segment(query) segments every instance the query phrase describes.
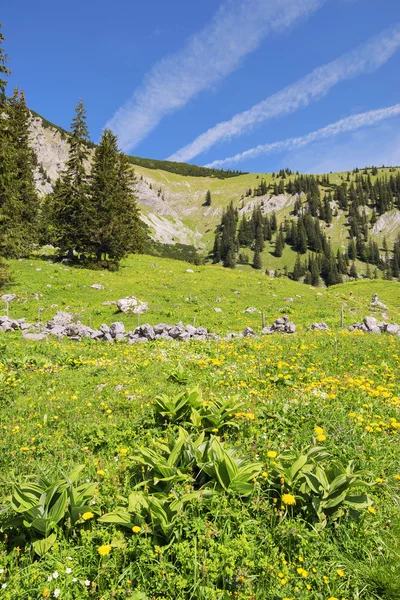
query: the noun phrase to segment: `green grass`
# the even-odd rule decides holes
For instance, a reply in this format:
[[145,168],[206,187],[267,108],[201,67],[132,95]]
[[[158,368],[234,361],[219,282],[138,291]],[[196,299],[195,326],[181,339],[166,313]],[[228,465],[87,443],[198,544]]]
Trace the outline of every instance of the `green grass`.
[[[63,341],[27,342],[17,333],[0,335],[0,526],[11,513],[7,499],[15,483],[37,473],[61,474],[83,464],[83,478],[96,483],[95,502],[101,512],[113,511],[137,485],[150,476],[134,464],[142,448],[162,451],[168,438],[176,440],[178,426],[157,417],[155,398],[162,394],[170,397],[199,385],[206,403],[235,397],[244,405],[232,419],[236,427],[223,425],[209,433],[250,461],[262,463],[250,497],[242,497],[215,484],[215,495],[187,503],[177,515],[168,540],[161,536],[157,522],[141,521],[137,533],[119,526],[99,523],[95,516],[72,527],[65,520],[57,529],[57,542],[39,559],[31,545],[36,536],[26,525],[0,533],[0,600],[36,600],[59,590],[61,599],[202,600],[327,599],[392,600],[399,598],[400,476],[400,337],[353,334],[339,331],[340,310],[344,304],[346,325],[370,313],[369,300],[374,292],[387,304],[391,321],[400,321],[400,287],[397,282],[359,281],[319,291],[286,279],[273,279],[249,269],[231,271],[216,267],[195,267],[181,262],[138,255],[129,259],[116,274],[71,268],[36,259],[12,262],[17,300],[10,304],[10,315],[34,320],[41,305],[43,321],[59,310],[69,310],[92,326],[122,319],[127,329],[136,326],[137,318],[118,314],[101,302],[132,294],[150,303],[150,312],[141,319],[150,323],[194,320],[216,332],[239,331],[247,325],[260,329],[260,314],[243,314],[248,305],[265,311],[267,324],[284,312],[299,326],[297,335],[215,342],[159,342],[134,345]],[[281,509],[281,490],[290,491],[287,480],[275,490],[274,465],[287,452],[297,453],[319,444],[329,453],[326,463],[354,461],[366,484],[371,510],[363,508],[357,521],[346,512],[335,522],[318,531],[308,519],[299,494],[295,508]],[[147,489],[166,486],[174,498],[184,497],[196,484],[146,482]],[[325,320],[333,329],[327,333],[305,333],[305,326],[316,320]],[[201,428],[188,421],[184,427],[197,437]],[[326,439],[317,443],[315,427],[322,427]],[[97,548],[110,545],[110,552],[101,558]],[[105,291],[91,290],[91,283],[103,283]],[[221,316],[214,311],[215,305],[223,309]],[[293,303],[284,302],[291,295]]]
[[[249,267],[237,267],[234,271],[216,266],[195,266],[184,262],[142,255],[130,257],[116,273],[87,270],[39,259],[10,261],[15,284],[8,290],[19,297],[10,305],[10,314],[16,318],[25,317],[28,321],[36,322],[40,307],[42,322],[52,318],[56,310],[68,310],[84,323],[95,327],[123,318],[126,328],[136,328],[138,316],[118,313],[115,306],[103,306],[103,302],[114,301],[132,294],[149,303],[149,312],[141,316],[141,322],[148,322],[153,325],[159,322],[183,322],[189,325],[195,318],[197,324],[208,328],[216,334],[242,330],[248,325],[259,331],[261,324],[261,312],[265,313],[266,324],[285,313],[303,330],[314,321],[324,319],[332,328],[339,327],[341,309],[344,304],[345,323],[349,325],[370,313],[370,299],[375,292],[388,307],[390,319],[400,321],[400,288],[399,283],[367,280],[352,282],[327,289],[318,289],[284,278],[271,278]],[[95,283],[101,283],[105,289],[98,291],[89,287]],[[244,313],[245,309],[254,306],[259,313]],[[284,301],[289,297],[293,298],[293,304]],[[222,308],[222,313],[215,312],[214,308]],[[189,267],[195,273],[185,273]],[[377,318],[383,319],[378,311]]]

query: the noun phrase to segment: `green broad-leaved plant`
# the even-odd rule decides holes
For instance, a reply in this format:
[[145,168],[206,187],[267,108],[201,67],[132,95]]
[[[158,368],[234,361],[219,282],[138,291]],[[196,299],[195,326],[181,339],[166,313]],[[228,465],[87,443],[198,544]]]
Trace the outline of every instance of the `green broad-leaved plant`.
[[15,514],[2,525],[2,529],[14,528],[27,530],[33,540],[38,537],[43,538],[32,542],[35,552],[40,555],[44,554],[54,543],[56,539],[56,529],[66,525],[73,526],[80,520],[82,515],[88,512],[99,514],[99,510],[93,502],[96,487],[97,483],[79,483],[79,478],[84,467],[83,465],[79,465],[71,472],[57,479],[44,476],[30,476],[22,483],[14,485],[12,493],[9,499],[9,510]]
[[282,498],[285,494],[291,494],[295,499],[295,504],[291,505],[289,510],[302,516],[318,529],[324,528],[329,521],[333,522],[345,515],[356,520],[360,516],[360,511],[372,505],[372,501],[365,492],[365,488],[374,485],[363,480],[364,476],[369,474],[365,471],[356,471],[354,461],[350,461],[345,467],[337,461],[331,461],[329,453],[322,447],[312,447],[307,452],[297,455],[289,454],[283,454],[275,463],[270,479],[274,496]]

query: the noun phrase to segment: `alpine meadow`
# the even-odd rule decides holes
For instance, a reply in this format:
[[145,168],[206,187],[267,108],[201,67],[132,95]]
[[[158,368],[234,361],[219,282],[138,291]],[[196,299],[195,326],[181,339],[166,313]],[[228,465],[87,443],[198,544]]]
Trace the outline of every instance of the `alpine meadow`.
[[399,93],[400,7],[395,0],[385,0],[378,9],[374,0],[205,0],[201,4],[121,1],[114,12],[105,0],[55,5],[46,0],[38,7],[25,0],[1,10],[0,41],[0,600],[379,600],[400,600],[400,114]]

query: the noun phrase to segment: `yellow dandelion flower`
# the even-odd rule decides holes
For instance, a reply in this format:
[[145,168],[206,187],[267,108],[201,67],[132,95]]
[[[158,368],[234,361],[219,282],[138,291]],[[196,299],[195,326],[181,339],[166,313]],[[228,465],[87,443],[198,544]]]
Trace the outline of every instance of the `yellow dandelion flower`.
[[105,544],[107,545],[102,545],[99,547],[98,548],[98,553],[103,557],[107,556],[110,554],[112,547],[113,546],[109,545]]
[[400,480],[400,474],[396,474],[395,476],[394,474],[394,479],[399,480]]
[[322,427],[318,426],[317,425],[314,429],[314,431],[316,435],[320,435],[324,433],[324,429]]
[[141,529],[141,527],[139,526],[133,526],[132,528],[132,532],[136,534],[140,533]]
[[82,519],[85,521],[92,519],[94,517],[94,513],[90,512],[86,512],[82,514]]
[[262,477],[267,478],[268,476],[268,472],[263,471],[265,472],[262,473]]
[[296,500],[294,496],[291,494],[283,494],[281,500],[282,498],[282,502],[286,505],[294,505],[296,504]]
[[339,569],[336,571],[338,576],[343,577],[345,576],[345,574],[343,570],[341,569]]
[[101,469],[100,469],[98,470],[97,471],[97,475],[103,476],[105,475],[105,471]]
[[326,438],[325,434],[319,434],[316,436],[316,440],[319,442],[323,442],[327,439]]
[[45,598],[49,598],[51,593],[51,592],[49,588],[45,588],[42,593],[42,597]]
[[376,512],[375,508],[371,507],[373,506],[368,506],[368,509],[367,510],[372,514],[376,514]]
[[267,454],[268,458],[276,458],[277,454],[277,452],[275,451],[269,450]]

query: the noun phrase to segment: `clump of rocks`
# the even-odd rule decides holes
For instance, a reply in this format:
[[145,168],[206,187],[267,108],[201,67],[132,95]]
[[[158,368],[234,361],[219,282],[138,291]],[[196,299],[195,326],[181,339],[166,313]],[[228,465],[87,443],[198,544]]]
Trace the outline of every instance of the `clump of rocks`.
[[329,330],[329,329],[328,325],[324,322],[316,322],[314,323],[308,327],[307,326],[307,331],[324,331]]
[[292,323],[286,315],[275,320],[273,324],[263,328],[261,332],[263,336],[264,335],[269,335],[275,333],[292,334],[296,332],[296,326],[293,322]]
[[60,311],[45,324],[27,324],[24,318],[15,320],[6,316],[0,316],[0,330],[6,332],[16,330],[20,330],[25,338],[38,341],[54,336],[60,339],[66,337],[70,339],[79,341],[84,338],[99,341],[106,341],[112,343],[116,341],[126,341],[130,344],[145,341],[150,341],[158,339],[177,340],[185,341],[190,339],[205,340],[215,339],[219,337],[209,333],[206,328],[189,325],[185,325],[181,322],[175,325],[161,323],[153,327],[149,324],[140,325],[132,331],[126,331],[123,322],[114,322],[109,325],[103,323],[99,329],[93,329],[79,321],[74,322],[71,313]]
[[378,322],[376,318],[369,316],[364,318],[363,322],[357,322],[347,328],[351,331],[359,330],[368,333],[373,333],[380,334],[385,332],[394,335],[400,335],[400,325],[396,324],[397,323],[392,324],[385,322]]
[[117,301],[117,306],[119,310],[124,313],[143,314],[149,310],[147,302],[143,302],[139,300],[134,296],[128,296]]

